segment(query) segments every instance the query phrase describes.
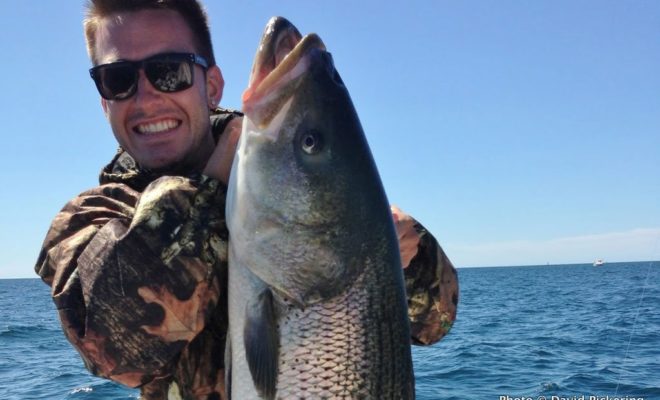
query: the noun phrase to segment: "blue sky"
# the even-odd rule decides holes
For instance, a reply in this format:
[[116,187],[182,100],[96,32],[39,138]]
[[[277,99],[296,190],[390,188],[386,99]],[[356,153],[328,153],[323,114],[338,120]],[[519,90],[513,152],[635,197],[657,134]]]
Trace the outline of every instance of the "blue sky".
[[[391,201],[413,215],[433,232],[457,267],[592,262],[596,257],[611,261],[660,260],[660,5],[658,1],[429,1],[401,2],[340,0],[332,2],[272,1],[223,2],[207,1],[216,53],[226,81],[223,105],[238,108],[261,32],[270,15],[285,15],[304,33],[314,31],[322,37],[352,95]],[[50,2],[3,2],[0,25],[0,51],[5,61],[0,64],[2,135],[0,218],[0,278],[34,276],[32,268],[50,221],[67,200],[96,183],[99,170],[114,154],[116,143],[102,113],[92,81],[81,28],[82,1]]]

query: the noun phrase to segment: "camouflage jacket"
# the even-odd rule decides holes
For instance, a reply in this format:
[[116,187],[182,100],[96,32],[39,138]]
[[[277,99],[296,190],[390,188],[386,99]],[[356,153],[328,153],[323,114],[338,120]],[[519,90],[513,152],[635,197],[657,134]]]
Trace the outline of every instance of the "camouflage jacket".
[[[227,325],[227,245],[228,235],[225,218],[226,185],[200,174],[160,176],[138,168],[130,156],[121,150],[100,174],[100,186],[84,192],[64,206],[52,223],[35,267],[36,272],[52,289],[51,293],[66,337],[81,355],[86,366],[93,374],[141,389],[143,399],[166,399],[168,390],[178,390],[184,399],[224,399],[224,354]],[[412,343],[431,344],[441,339],[449,330],[455,318],[458,292],[456,271],[432,235],[417,223],[421,239],[417,255],[404,271],[412,332]],[[218,137],[231,119],[240,114],[219,108],[212,117],[214,136]]]

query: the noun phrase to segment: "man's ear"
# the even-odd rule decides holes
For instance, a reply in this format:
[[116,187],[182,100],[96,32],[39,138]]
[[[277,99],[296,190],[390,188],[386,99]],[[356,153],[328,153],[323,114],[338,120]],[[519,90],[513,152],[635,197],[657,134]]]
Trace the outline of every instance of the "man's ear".
[[101,105],[104,113],[107,119],[108,116],[108,109],[107,100],[101,97]]
[[220,69],[216,64],[207,70],[206,75],[206,83],[207,95],[209,98],[209,108],[212,109],[216,107],[221,101],[224,87],[224,80]]

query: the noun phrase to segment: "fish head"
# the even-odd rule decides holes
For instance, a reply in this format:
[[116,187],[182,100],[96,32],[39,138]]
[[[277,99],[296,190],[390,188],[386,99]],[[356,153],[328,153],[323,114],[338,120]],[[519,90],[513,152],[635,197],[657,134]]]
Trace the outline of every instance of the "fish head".
[[[244,205],[240,227],[229,221],[230,231],[240,229],[246,232],[246,242],[269,258],[263,265],[288,265],[271,271],[252,271],[274,287],[283,289],[296,301],[307,303],[338,294],[360,272],[366,255],[365,230],[377,235],[393,235],[390,212],[377,170],[358,117],[344,83],[336,69],[331,55],[317,34],[303,36],[286,18],[274,17],[267,25],[257,52],[248,87],[243,96],[244,125],[233,169],[232,178],[242,189],[232,202]],[[304,247],[310,256],[298,254]]]
[[[272,206],[284,210],[288,208],[297,210],[289,215],[312,224],[336,223],[339,219],[345,220],[347,215],[337,209],[354,208],[361,194],[371,189],[375,180],[380,186],[380,181],[358,117],[346,88],[335,66],[331,55],[318,35],[310,34],[303,37],[291,23],[282,17],[274,17],[268,23],[255,58],[249,85],[243,96],[243,111],[245,115],[245,147],[253,161],[249,166],[258,168],[258,174],[275,184],[278,189],[287,189],[288,194],[275,190]],[[290,201],[293,194],[300,201]]]

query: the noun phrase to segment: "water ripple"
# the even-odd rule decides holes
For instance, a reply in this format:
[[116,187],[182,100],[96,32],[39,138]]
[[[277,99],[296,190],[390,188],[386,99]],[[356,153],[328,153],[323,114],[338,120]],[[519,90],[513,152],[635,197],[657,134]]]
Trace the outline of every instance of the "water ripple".
[[[594,268],[590,265],[459,269],[461,292],[458,319],[448,337],[435,345],[413,348],[417,396],[421,400],[454,399],[498,399],[502,395],[537,396],[600,395],[638,396],[647,400],[660,399],[660,264],[627,263]],[[47,287],[37,280],[0,281],[0,400],[54,399],[59,400],[120,400],[137,399],[137,392],[92,376],[83,368],[82,361],[63,336]],[[17,299],[21,299],[22,307],[16,307]]]

